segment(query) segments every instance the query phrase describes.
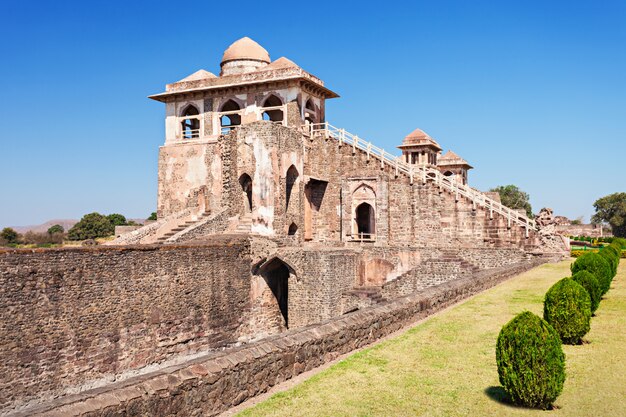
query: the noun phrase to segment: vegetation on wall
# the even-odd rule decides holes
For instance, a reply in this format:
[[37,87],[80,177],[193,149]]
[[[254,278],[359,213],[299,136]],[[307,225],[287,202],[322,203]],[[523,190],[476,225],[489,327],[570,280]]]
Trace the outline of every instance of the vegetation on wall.
[[523,191],[514,185],[508,185],[504,186],[500,186],[490,189],[491,192],[496,192],[499,194],[502,204],[512,209],[523,209],[529,218],[533,217],[529,194]]

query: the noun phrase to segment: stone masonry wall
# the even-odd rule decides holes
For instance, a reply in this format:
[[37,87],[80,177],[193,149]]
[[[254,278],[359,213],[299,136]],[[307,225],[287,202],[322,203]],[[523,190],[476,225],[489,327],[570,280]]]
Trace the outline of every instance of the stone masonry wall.
[[0,250],[0,378],[0,409],[26,401],[36,396],[40,399],[62,392],[66,388],[166,360],[174,355],[227,346],[237,342],[249,308],[250,276],[249,243],[245,241],[231,241],[212,244],[180,246],[149,246],[77,249]]
[[305,161],[305,175],[328,182],[322,203],[313,219],[313,241],[347,241],[346,236],[352,233],[353,209],[349,192],[362,183],[373,188],[375,193],[377,244],[434,246],[499,247],[517,247],[530,248],[538,244],[536,233],[531,231],[527,239],[523,228],[514,224],[509,228],[504,218],[481,207],[462,197],[458,198],[449,192],[439,188],[431,182],[424,183],[417,177],[411,182],[409,177],[386,164],[382,165],[379,160],[361,150],[345,144],[341,144],[335,139],[316,136],[312,138],[302,137],[306,148]]
[[248,399],[264,392],[273,386],[332,360],[338,356],[364,346],[394,332],[409,324],[501,282],[507,278],[544,262],[544,259],[534,259],[506,267],[480,273],[434,287],[383,305],[339,317],[317,326],[294,330],[241,347],[195,359],[186,363],[123,382],[112,384],[104,389],[87,392],[59,399],[16,414],[16,416],[36,415],[45,416],[81,416],[142,415],[161,416],[216,415]]

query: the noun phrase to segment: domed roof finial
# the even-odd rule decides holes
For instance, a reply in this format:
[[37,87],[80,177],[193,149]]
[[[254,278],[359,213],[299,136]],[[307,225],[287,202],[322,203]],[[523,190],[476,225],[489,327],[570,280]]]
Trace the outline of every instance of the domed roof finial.
[[263,47],[253,40],[248,37],[244,37],[231,44],[225,51],[221,62],[221,66],[230,61],[243,60],[250,60],[263,62],[268,64],[271,62],[269,54]]

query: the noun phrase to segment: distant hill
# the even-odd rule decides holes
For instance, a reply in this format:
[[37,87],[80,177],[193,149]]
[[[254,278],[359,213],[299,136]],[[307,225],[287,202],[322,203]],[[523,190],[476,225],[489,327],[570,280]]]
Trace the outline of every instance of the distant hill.
[[[37,225],[19,226],[9,226],[21,234],[31,231],[37,233],[41,233],[46,232],[52,226],[56,224],[61,225],[66,232],[80,220],[76,219],[54,219],[46,222],[42,224]],[[128,219],[136,222],[142,224],[146,219]]]
[[54,219],[46,222],[42,224],[37,225],[17,226],[10,226],[19,233],[24,233],[30,231],[38,233],[46,232],[52,225],[58,224],[62,226],[66,232],[69,229],[80,220],[76,219]]

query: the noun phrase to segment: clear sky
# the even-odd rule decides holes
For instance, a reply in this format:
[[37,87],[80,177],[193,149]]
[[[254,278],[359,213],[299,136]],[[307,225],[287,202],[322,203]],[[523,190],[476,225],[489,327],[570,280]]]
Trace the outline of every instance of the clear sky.
[[530,193],[535,212],[546,205],[571,218],[593,214],[593,202],[600,196],[626,189],[626,1],[437,1],[381,2],[305,1],[301,2],[19,1],[0,0],[0,226],[34,224],[56,218],[78,218],[87,212],[121,213],[129,217],[147,217],[156,207],[158,146],[164,142],[164,105],[145,97],[202,68],[218,74],[222,51],[240,37],[249,36],[267,49],[274,60],[284,55],[321,79],[342,96],[327,103],[327,120],[391,151],[417,126],[433,136],[446,150],[451,148],[476,167],[470,174],[470,185],[485,190],[498,185],[514,184]]

